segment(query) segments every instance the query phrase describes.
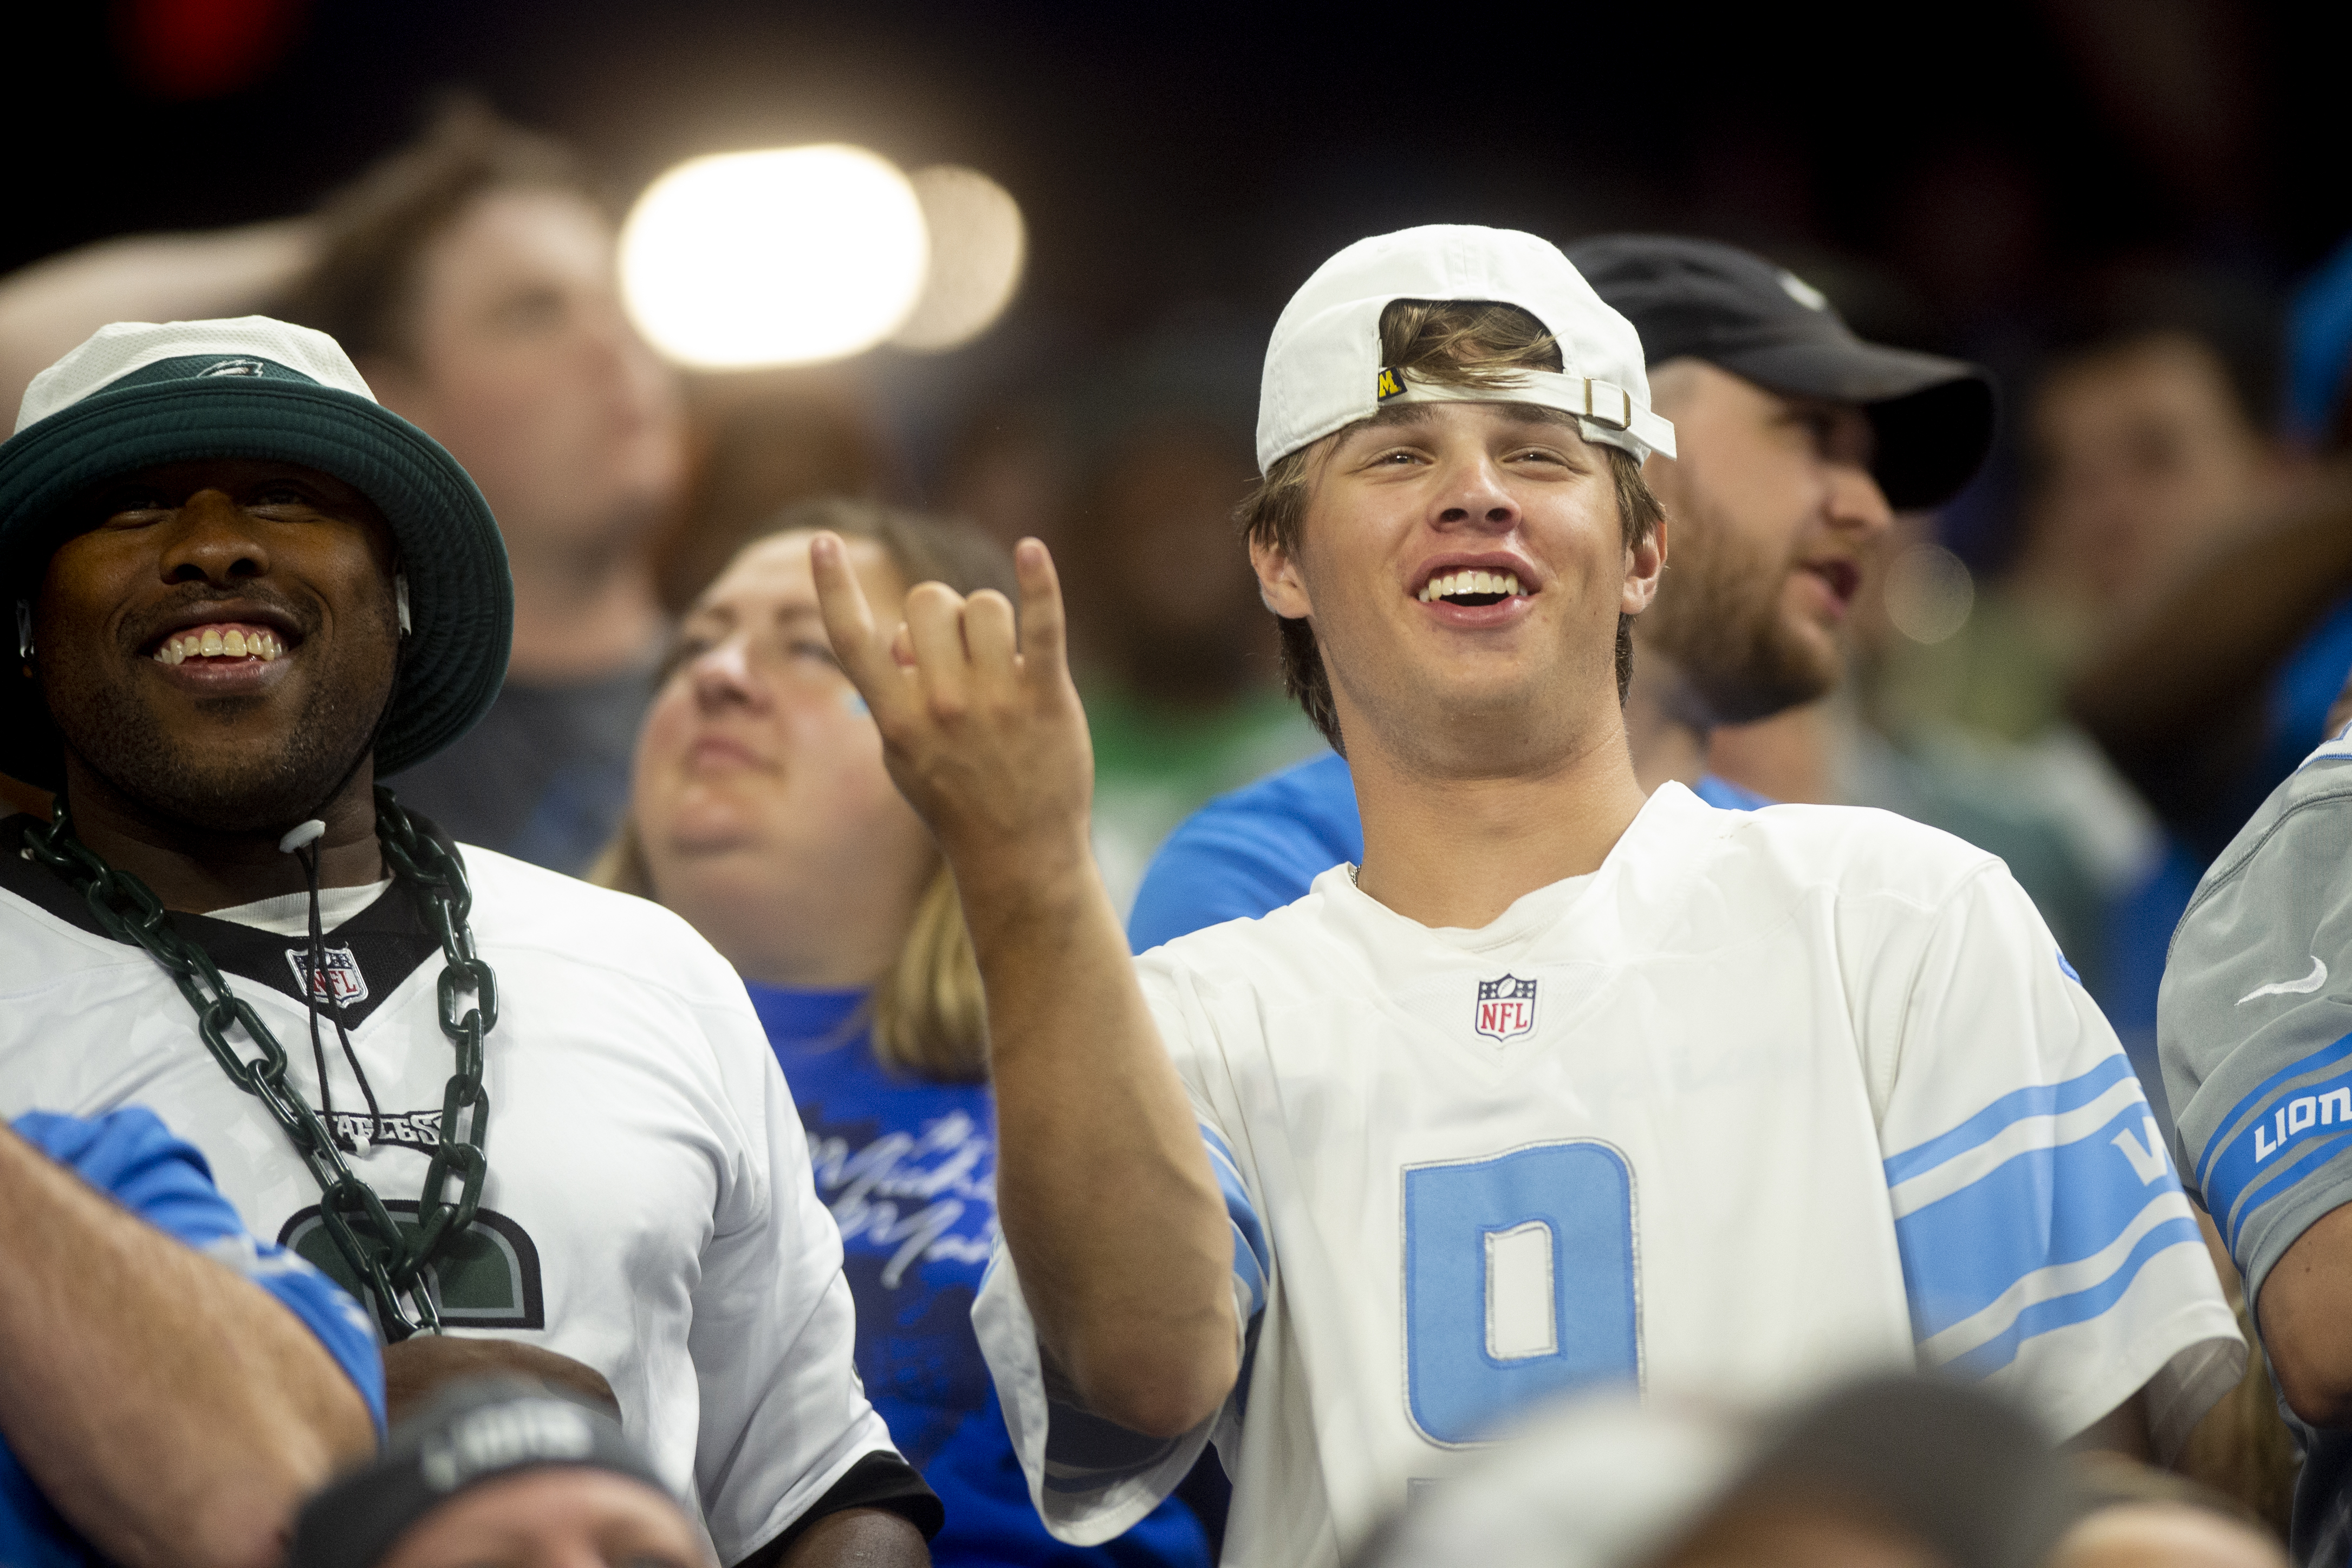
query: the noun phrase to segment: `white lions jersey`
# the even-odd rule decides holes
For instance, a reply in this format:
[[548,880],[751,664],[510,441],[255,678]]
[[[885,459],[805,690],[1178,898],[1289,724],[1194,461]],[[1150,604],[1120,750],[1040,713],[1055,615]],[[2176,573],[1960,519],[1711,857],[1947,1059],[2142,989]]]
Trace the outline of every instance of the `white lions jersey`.
[[[708,944],[669,911],[476,848],[465,848],[475,939],[497,978],[500,1012],[486,1041],[488,1167],[478,1218],[432,1271],[442,1316],[457,1332],[533,1343],[588,1364],[610,1381],[628,1429],[678,1495],[698,1497],[721,1562],[734,1563],[773,1538],[843,1481],[866,1493],[887,1469],[920,1493],[855,1375],[853,1309],[836,1227],[815,1196],[802,1124],[740,980]],[[260,1102],[233,1084],[202,1043],[194,1013],[155,959],[99,933],[79,894],[22,852],[18,817],[0,825],[0,1122],[36,1109],[88,1116],[142,1104],[204,1154],[221,1189],[256,1236],[280,1241],[348,1284],[351,1272],[320,1228],[318,1186]],[[436,1001],[444,956],[406,888],[332,891],[323,900],[326,963],[312,975],[304,896],[245,906],[228,919],[175,915],[174,926],[201,944],[288,1051],[292,1091],[322,1110],[301,981],[319,996],[334,1124],[352,1143],[345,1160],[402,1220],[412,1222],[455,1060]],[[382,1118],[373,1117],[331,1026],[339,1013]]]
[[1598,871],[1532,892],[1483,930],[1426,929],[1361,894],[1340,866],[1290,907],[1183,936],[1138,959],[1146,996],[1201,1121],[1234,1228],[1234,1289],[1249,1333],[1242,1377],[1220,1416],[1163,1446],[1051,1399],[1010,1257],[1001,1252],[973,1312],[1039,1511],[1063,1539],[1089,1543],[1116,1535],[1177,1482],[1213,1435],[1235,1485],[1224,1561],[1267,1567],[1334,1563],[1426,1479],[1549,1396],[1623,1385],[1748,1401],[1783,1398],[1852,1371],[1933,1366],[2016,1396],[2062,1437],[2084,1429],[2145,1386],[2159,1448],[2168,1452],[2242,1369],[2244,1348],[2129,1062],[2027,899],[1998,861],[1943,834],[1874,810],[1801,807],[1717,811],[1672,783],[1654,795]]

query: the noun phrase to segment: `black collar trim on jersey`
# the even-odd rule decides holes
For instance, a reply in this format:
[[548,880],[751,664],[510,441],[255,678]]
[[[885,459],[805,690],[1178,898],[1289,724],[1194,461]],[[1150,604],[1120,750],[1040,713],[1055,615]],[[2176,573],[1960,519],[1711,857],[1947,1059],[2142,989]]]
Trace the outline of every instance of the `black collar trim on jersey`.
[[[320,997],[323,1012],[331,1007],[347,1030],[359,1028],[399,985],[442,949],[415,897],[396,883],[357,915],[326,933],[328,978]],[[226,974],[268,987],[299,1005],[310,960],[308,935],[284,936],[205,915],[173,913],[168,917],[178,933],[201,946]],[[106,935],[81,894],[27,854],[22,832],[37,819],[17,814],[0,821],[0,889],[16,894],[79,929]],[[411,821],[455,853],[455,846],[439,830],[412,811]]]

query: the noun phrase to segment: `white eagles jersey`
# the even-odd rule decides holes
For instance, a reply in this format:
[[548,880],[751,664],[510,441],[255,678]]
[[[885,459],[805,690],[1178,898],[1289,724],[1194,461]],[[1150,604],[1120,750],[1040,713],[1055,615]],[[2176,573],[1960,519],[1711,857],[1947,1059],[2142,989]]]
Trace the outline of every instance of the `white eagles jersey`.
[[[613,1385],[628,1430],[678,1495],[698,1497],[721,1562],[732,1563],[773,1538],[856,1467],[903,1466],[853,1369],[853,1312],[836,1227],[815,1196],[803,1127],[741,982],[687,923],[659,906],[467,846],[477,949],[495,971],[500,1008],[486,1043],[488,1166],[480,1218],[435,1270],[443,1318],[458,1332],[534,1343],[594,1366]],[[21,817],[0,826],[0,1121],[37,1109],[87,1116],[142,1104],[198,1149],[247,1225],[347,1280],[350,1272],[318,1228],[318,1186],[260,1102],[234,1086],[202,1042],[194,1011],[152,956],[97,932],[79,894],[21,852]],[[454,1061],[436,998],[444,958],[408,892],[397,883],[329,933],[319,988],[334,1124],[354,1142],[346,1160],[399,1218],[414,1215]],[[282,902],[300,923],[280,929],[175,915],[288,1051],[289,1087],[322,1109],[300,982],[310,967],[304,897]],[[383,1119],[378,1125],[333,1033],[328,1004],[340,1012]]]
[[1290,907],[1183,936],[1138,959],[1146,998],[1199,1116],[1234,1227],[1234,1291],[1249,1332],[1242,1377],[1220,1416],[1163,1446],[1050,1398],[1011,1258],[1000,1251],[973,1314],[1040,1513],[1064,1540],[1091,1543],[1116,1535],[1177,1482],[1213,1435],[1235,1485],[1224,1561],[1266,1567],[1334,1563],[1409,1494],[1541,1399],[1612,1385],[1765,1401],[1862,1369],[1937,1367],[2017,1397],[2063,1437],[2084,1428],[2146,1385],[2158,1447],[2168,1454],[2242,1369],[2244,1350],[2165,1148],[2119,1044],[2002,864],[1950,837],[1875,810],[1801,807],[1717,811],[1673,783],[1655,794],[1598,871],[1532,892],[1483,930],[1426,929],[1361,894],[1339,866]]

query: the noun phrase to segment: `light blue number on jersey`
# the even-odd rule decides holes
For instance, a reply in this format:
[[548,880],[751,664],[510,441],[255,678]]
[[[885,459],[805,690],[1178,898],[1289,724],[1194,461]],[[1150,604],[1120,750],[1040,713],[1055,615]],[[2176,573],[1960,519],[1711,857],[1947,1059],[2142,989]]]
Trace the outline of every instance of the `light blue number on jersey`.
[[1530,1146],[1484,1160],[1407,1166],[1403,1176],[1405,1332],[1409,1409],[1418,1430],[1439,1444],[1458,1445],[1489,1440],[1504,1418],[1547,1396],[1594,1384],[1639,1381],[1640,1357],[1630,1168],[1622,1155],[1604,1143],[1576,1141]]

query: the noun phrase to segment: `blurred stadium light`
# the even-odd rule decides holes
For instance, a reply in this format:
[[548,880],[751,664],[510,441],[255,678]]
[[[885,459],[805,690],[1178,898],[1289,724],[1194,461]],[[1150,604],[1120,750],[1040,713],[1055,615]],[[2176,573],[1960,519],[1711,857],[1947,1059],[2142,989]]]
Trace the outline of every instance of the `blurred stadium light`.
[[688,160],[657,178],[640,197],[621,232],[620,267],[625,301],[639,328],[659,350],[688,366],[713,369],[809,363],[847,356],[871,347],[898,329],[915,307],[928,271],[929,242],[923,209],[913,186],[893,164],[864,149],[835,144],[718,154]]
[[919,351],[939,351],[959,347],[982,334],[999,319],[1018,287],[1025,258],[1025,227],[1020,208],[1009,193],[986,175],[968,168],[943,165],[919,170],[910,176],[931,236],[929,272],[914,309],[890,340],[898,347]]

